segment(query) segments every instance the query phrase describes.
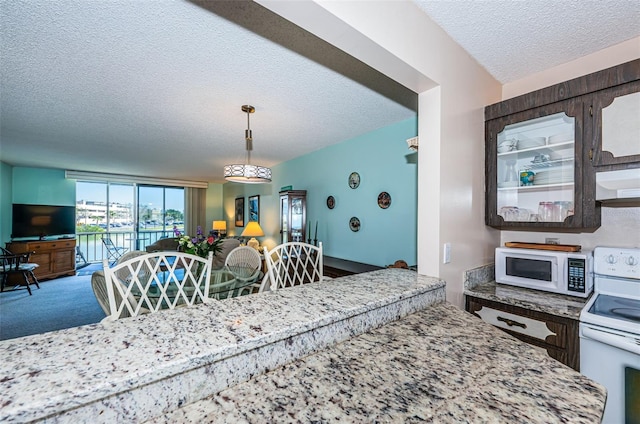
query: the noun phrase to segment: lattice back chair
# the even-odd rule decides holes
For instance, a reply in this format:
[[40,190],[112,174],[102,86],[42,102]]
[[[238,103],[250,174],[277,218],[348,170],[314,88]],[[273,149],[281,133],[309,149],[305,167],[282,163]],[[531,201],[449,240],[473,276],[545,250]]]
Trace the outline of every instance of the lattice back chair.
[[[265,247],[264,252],[267,268],[267,276],[268,280],[263,280],[269,282],[269,289],[273,291],[281,288],[297,286],[298,285],[322,281],[323,279],[323,259],[322,242],[317,246],[301,242],[289,242],[276,246],[273,250],[269,250]],[[261,291],[266,289],[265,284],[262,284]]]
[[130,249],[116,246],[111,239],[112,238],[102,236],[102,241],[106,249],[108,262],[111,264],[113,264],[125,253]]
[[141,314],[157,312],[162,309],[172,309],[182,306],[188,306],[209,301],[209,289],[211,274],[212,252],[205,258],[182,252],[165,251],[138,254],[131,258],[120,262],[110,269],[107,260],[103,260],[105,281],[108,293],[110,313],[107,320],[116,320],[127,315],[136,316]]
[[38,289],[40,288],[38,281],[35,275],[34,270],[40,266],[38,264],[29,262],[31,253],[12,254],[11,252],[4,248],[0,248],[2,253],[0,256],[0,272],[2,279],[0,291],[4,291],[7,282],[11,274],[22,274],[29,295],[32,295],[30,284],[35,284]]
[[[262,260],[257,250],[252,247],[246,246],[240,246],[232,250],[227,256],[225,260],[225,266],[238,282],[239,289],[236,295],[240,295],[245,293],[249,294],[253,291],[254,285],[247,286],[247,283],[256,280],[261,272]],[[259,288],[259,283],[254,287]]]
[[[91,279],[91,286],[97,301],[107,316],[106,320],[109,320],[111,313],[109,299],[109,294],[103,269],[93,272]],[[117,263],[121,263],[125,261],[145,254],[145,252],[136,250],[126,253],[120,257]],[[153,271],[151,266],[141,266],[139,279],[148,278]],[[118,271],[118,278],[123,281],[128,281],[130,274],[129,269],[125,268]],[[125,307],[120,313],[119,318],[123,318],[132,316]],[[122,298],[118,291],[113,291],[116,299],[116,304],[121,304]],[[129,302],[133,304],[137,301],[132,294],[129,298]],[[149,309],[141,308],[141,313],[148,313]],[[155,260],[150,260],[150,265],[155,265]]]

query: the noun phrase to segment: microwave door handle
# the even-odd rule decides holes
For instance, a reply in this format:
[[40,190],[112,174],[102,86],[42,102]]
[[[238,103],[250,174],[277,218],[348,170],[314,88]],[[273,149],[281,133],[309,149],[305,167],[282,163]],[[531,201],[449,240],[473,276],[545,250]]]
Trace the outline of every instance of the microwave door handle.
[[640,355],[640,340],[615,334],[603,330],[599,330],[585,326],[582,329],[583,336],[593,340],[606,344]]

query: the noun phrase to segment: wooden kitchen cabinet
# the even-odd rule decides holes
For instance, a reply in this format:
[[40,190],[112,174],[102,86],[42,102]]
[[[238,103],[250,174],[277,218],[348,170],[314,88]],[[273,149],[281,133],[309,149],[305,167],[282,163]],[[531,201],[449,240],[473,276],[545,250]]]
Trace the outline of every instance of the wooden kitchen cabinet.
[[61,240],[37,241],[24,241],[7,243],[7,249],[16,254],[32,252],[30,259],[30,263],[36,263],[40,266],[35,269],[34,273],[39,280],[55,278],[64,275],[75,275],[75,253],[76,239],[63,239]]
[[466,295],[466,309],[486,322],[497,327],[520,340],[546,350],[549,356],[579,372],[579,321],[498,302]]
[[[640,91],[640,59],[485,107],[485,176],[486,190],[485,221],[487,225],[500,229],[593,231],[600,226],[600,203],[595,201],[596,183],[596,171],[629,167],[640,167],[640,153],[629,147],[634,136],[621,142],[607,142],[623,122],[634,129],[638,125],[637,120],[619,112],[640,101],[634,94]],[[617,156],[605,150],[611,145],[622,146]]]
[[[595,95],[592,102],[593,124],[592,131],[587,136],[594,141],[591,154],[594,165],[598,171],[615,170],[640,167],[640,79],[599,92]],[[639,62],[636,68],[640,68],[640,60]]]

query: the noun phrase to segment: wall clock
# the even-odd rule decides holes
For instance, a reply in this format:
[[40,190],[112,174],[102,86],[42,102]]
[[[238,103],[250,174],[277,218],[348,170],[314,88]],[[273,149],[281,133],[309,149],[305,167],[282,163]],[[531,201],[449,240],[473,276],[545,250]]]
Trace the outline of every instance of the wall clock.
[[356,217],[351,217],[349,223],[349,228],[354,232],[355,232],[359,231],[360,227],[361,224],[359,219]]
[[348,183],[350,188],[355,189],[359,186],[360,182],[360,175],[356,172],[352,172],[349,176]]

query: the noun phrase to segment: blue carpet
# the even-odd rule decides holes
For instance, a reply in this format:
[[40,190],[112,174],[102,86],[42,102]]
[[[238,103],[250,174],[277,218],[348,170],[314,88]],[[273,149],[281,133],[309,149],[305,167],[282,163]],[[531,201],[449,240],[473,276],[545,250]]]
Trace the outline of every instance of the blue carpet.
[[0,293],[0,340],[3,340],[95,323],[103,319],[105,315],[96,300],[90,283],[91,275],[96,269],[102,269],[102,264],[92,264],[77,272],[83,275],[59,278],[40,282],[40,290],[32,284],[32,296],[23,288],[13,291],[7,291]]

